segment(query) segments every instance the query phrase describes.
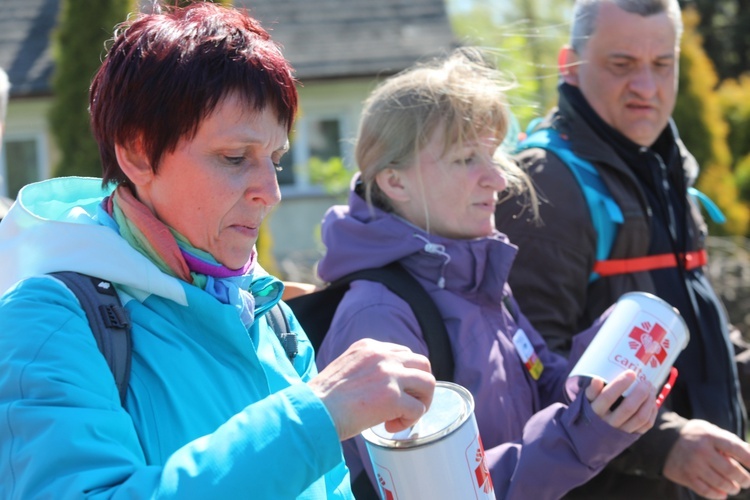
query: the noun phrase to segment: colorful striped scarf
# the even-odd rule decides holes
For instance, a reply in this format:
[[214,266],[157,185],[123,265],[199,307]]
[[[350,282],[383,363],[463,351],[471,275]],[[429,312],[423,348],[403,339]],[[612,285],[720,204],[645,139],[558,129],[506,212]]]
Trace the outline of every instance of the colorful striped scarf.
[[119,185],[111,196],[104,199],[102,206],[118,226],[120,234],[131,246],[149,259],[163,272],[199,287],[224,304],[230,304],[236,307],[245,326],[249,327],[254,322],[255,299],[249,290],[253,277],[257,254],[254,248],[247,263],[240,269],[230,269],[216,261],[210,254],[192,246],[188,240],[156,217],[151,210],[136,198],[128,186]]

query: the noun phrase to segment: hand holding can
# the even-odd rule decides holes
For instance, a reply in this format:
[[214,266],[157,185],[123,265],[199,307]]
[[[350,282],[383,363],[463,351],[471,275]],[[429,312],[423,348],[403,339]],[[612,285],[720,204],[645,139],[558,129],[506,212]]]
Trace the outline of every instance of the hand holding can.
[[[585,392],[593,410],[599,417],[611,426],[624,432],[641,434],[649,430],[654,424],[658,410],[656,390],[648,381],[637,381],[634,371],[627,370],[605,385],[603,380],[597,377],[593,379]],[[627,399],[622,396],[624,392],[628,392]]]

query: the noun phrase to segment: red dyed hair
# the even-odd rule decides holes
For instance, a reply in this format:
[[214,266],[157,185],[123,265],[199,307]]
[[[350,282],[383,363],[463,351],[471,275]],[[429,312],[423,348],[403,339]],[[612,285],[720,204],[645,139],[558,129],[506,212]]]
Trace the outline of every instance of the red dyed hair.
[[114,144],[127,144],[140,139],[153,169],[157,170],[163,155],[175,150],[180,139],[192,139],[201,123],[228,94],[235,93],[245,99],[251,108],[260,112],[271,105],[282,125],[290,132],[297,109],[298,99],[292,67],[258,21],[244,11],[207,2],[202,2],[156,14],[139,14],[116,29],[113,44],[92,82],[89,99],[92,129],[99,146],[103,167],[103,184],[127,182],[127,178],[117,164]]

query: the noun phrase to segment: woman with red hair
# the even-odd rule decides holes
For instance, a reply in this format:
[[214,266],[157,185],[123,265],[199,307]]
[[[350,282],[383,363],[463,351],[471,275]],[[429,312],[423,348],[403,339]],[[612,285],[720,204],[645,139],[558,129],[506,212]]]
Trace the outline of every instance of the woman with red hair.
[[[394,432],[412,425],[430,404],[435,382],[426,358],[399,346],[371,341],[359,342],[318,375],[312,347],[288,308],[284,308],[290,328],[299,341],[292,363],[265,316],[279,302],[284,286],[257,263],[255,245],[261,221],[281,199],[275,170],[286,149],[298,99],[291,67],[267,33],[248,13],[206,2],[158,13],[137,15],[119,28],[90,89],[91,124],[103,161],[103,179],[61,178],[25,186],[0,228],[0,366],[0,498],[74,498],[94,496],[140,498],[350,498],[349,476],[339,443],[384,420]],[[122,400],[77,297],[49,272],[74,271],[112,282],[132,324],[131,376]]]

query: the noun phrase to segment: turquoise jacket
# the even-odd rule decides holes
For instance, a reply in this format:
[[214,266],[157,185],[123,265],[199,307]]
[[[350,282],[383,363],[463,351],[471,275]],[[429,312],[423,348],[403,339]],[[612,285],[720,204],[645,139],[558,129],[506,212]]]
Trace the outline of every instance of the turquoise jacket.
[[[290,324],[300,337],[300,351],[292,366],[263,314],[279,300],[283,286],[258,268],[250,291],[263,290],[263,299],[256,299],[256,320],[248,332],[233,305],[224,305],[200,289],[160,272],[148,259],[130,247],[118,233],[100,221],[97,207],[105,193],[99,179],[61,178],[26,186],[0,228],[0,324],[0,498],[237,498],[276,499],[351,498],[348,475],[334,423],[326,409],[305,383],[316,374],[313,349],[289,310]],[[114,282],[133,323],[132,371],[125,406],[121,406],[112,374],[97,347],[86,318],[75,296],[57,280],[45,274],[66,269],[94,275]]]

